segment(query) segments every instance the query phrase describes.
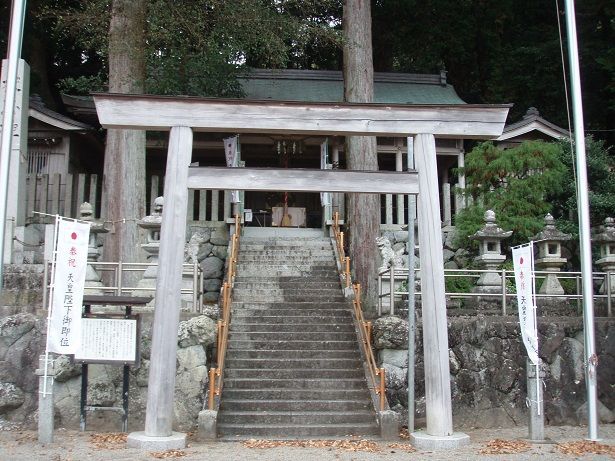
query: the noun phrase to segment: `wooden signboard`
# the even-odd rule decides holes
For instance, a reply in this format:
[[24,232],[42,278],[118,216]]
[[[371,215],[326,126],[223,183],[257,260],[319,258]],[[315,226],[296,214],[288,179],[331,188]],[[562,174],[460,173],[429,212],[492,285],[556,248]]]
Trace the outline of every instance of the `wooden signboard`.
[[113,363],[133,364],[137,363],[138,341],[138,319],[136,316],[128,319],[107,317],[89,318],[83,318],[82,335],[82,347],[75,355],[75,360],[90,363]]

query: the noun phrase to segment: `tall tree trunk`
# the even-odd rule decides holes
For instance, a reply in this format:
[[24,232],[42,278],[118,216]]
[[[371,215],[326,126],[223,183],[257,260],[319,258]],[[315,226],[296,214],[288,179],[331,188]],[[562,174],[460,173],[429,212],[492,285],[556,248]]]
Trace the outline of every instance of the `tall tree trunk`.
[[[126,262],[138,262],[141,250],[139,246],[139,230],[135,222],[145,216],[145,131],[108,129],[104,166],[103,189],[103,213],[105,219],[114,223],[114,232],[108,235],[105,242],[104,255],[105,261],[116,261],[120,259]],[[145,22],[147,1],[143,0],[113,0],[109,32],[109,92],[114,93],[138,94],[144,92],[145,68]]]
[[[344,96],[346,102],[364,102],[368,103],[373,101],[373,66],[370,0],[345,0],[343,16],[344,44],[343,52],[344,64]],[[349,194],[346,216],[349,226],[349,250],[353,263],[355,278],[364,288],[366,307],[371,308],[375,307],[377,296],[376,272],[378,265],[378,255],[375,241],[380,231],[380,197],[374,194]],[[378,170],[376,137],[354,137],[346,137],[346,152],[348,168],[352,170]]]

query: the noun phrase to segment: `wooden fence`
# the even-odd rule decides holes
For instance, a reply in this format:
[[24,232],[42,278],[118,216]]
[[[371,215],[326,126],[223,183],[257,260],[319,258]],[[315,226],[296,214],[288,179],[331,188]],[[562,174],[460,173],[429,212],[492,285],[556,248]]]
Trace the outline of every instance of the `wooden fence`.
[[[34,211],[43,213],[56,214],[74,218],[79,217],[79,206],[84,202],[89,202],[94,207],[94,217],[100,218],[102,192],[102,176],[95,174],[70,174],[66,175],[54,174],[28,174],[27,180],[26,215],[28,222],[38,222],[42,219],[33,213]],[[189,190],[188,220],[221,222],[231,218],[232,214],[230,191]],[[407,198],[402,195],[385,194],[381,196],[381,208],[382,224],[391,225],[402,225],[406,223]],[[156,197],[163,195],[164,176],[150,175],[147,180],[148,189],[146,207],[148,213],[152,213],[152,205]],[[451,224],[451,202],[455,203],[450,184],[445,183],[442,188],[442,219],[445,224]],[[337,201],[343,203],[343,194],[334,194]],[[340,210],[343,217],[343,206],[337,206],[335,210]],[[455,205],[455,211],[460,207]]]
[[[88,202],[93,206],[95,218],[100,218],[102,191],[102,176],[95,174],[71,174],[63,175],[57,174],[28,174],[26,180],[26,218],[28,223],[44,221],[46,220],[33,212],[53,214],[59,214],[66,217],[79,218],[79,206],[84,202]],[[188,219],[202,221],[224,221],[231,216],[230,191],[223,191],[189,190]],[[155,198],[162,195],[164,178],[156,175],[150,175],[147,182],[149,186],[146,208],[149,214]]]

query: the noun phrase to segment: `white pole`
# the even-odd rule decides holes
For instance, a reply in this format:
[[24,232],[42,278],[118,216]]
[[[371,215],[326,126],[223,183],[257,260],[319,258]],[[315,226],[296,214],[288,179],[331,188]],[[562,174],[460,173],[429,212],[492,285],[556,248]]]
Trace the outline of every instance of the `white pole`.
[[[55,288],[56,274],[57,250],[58,231],[60,219],[60,215],[55,215],[55,221],[54,232],[52,268],[51,273],[51,286],[49,296],[49,306],[42,306],[48,308],[46,335],[45,357],[44,374],[43,398],[45,398],[47,394],[48,362],[49,364],[49,347],[50,327],[52,312],[55,306],[53,304]],[[48,287],[44,286],[42,290],[46,291]],[[44,264],[48,264],[46,260]]]
[[2,293],[2,288],[4,257],[5,242],[9,170],[13,124],[13,119],[17,81],[18,67],[21,51],[24,19],[25,15],[25,0],[13,0],[7,58],[7,72],[6,91],[3,117],[2,122],[2,130],[0,152],[0,297]]
[[578,49],[574,4],[573,0],[566,0],[566,20],[568,39],[568,44],[574,129],[577,176],[577,201],[579,220],[580,252],[581,259],[584,335],[585,371],[587,394],[588,416],[588,440],[598,440],[597,395],[597,357],[595,353],[594,315],[593,298],[592,271],[588,187],[585,146]]
[[536,280],[535,273],[534,246],[534,242],[530,240],[531,270],[532,296],[532,310],[534,329],[533,333],[536,339],[537,364],[535,364],[536,370],[536,401],[535,403],[537,416],[541,416],[541,407],[542,409],[540,386],[540,362],[541,360],[538,352],[539,350],[539,342],[537,316]]

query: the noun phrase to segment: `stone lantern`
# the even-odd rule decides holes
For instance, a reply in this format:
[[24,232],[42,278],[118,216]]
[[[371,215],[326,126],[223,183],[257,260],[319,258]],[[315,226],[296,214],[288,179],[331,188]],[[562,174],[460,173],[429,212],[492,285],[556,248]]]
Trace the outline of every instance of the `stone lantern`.
[[104,286],[100,276],[94,268],[92,264],[99,260],[100,252],[98,245],[98,235],[109,231],[104,228],[103,223],[93,218],[93,208],[90,203],[85,202],[80,205],[79,212],[81,221],[90,222],[90,231],[88,245],[87,264],[85,280],[86,287],[85,294],[103,294],[100,288]]
[[479,241],[479,255],[474,260],[488,271],[482,273],[477,282],[474,292],[491,294],[501,292],[502,279],[498,270],[499,266],[506,260],[506,256],[502,253],[501,246],[501,242],[512,235],[512,231],[505,231],[497,225],[494,210],[489,210],[485,212],[484,218],[485,226],[468,238]]
[[162,220],[162,215],[164,200],[162,196],[155,198],[152,213],[137,222],[138,226],[146,230],[146,244],[141,244],[141,248],[148,254],[147,258],[149,262],[153,264],[147,268],[138,284],[138,288],[149,288],[155,291],[158,268],[158,258],[160,246],[160,232]]
[[547,272],[547,274],[539,290],[539,293],[549,295],[563,295],[564,291],[556,275],[567,261],[567,259],[562,257],[561,246],[562,243],[571,239],[571,235],[559,231],[555,226],[555,220],[551,214],[547,214],[544,219],[545,226],[543,230],[530,239],[535,241],[538,248],[538,257],[535,261],[536,267]]
[[608,282],[610,285],[610,292],[612,297],[615,290],[615,220],[611,217],[607,217],[605,220],[602,233],[596,234],[592,240],[600,245],[600,259],[594,263],[600,268],[600,270],[608,274],[603,283],[599,289],[599,294],[604,294],[608,293],[607,286]]

